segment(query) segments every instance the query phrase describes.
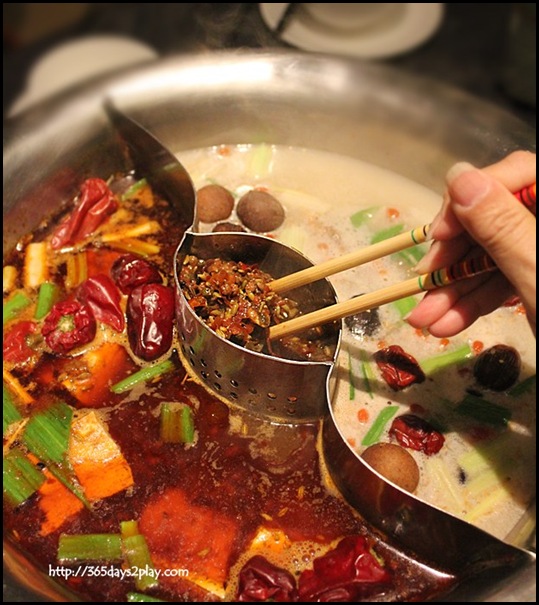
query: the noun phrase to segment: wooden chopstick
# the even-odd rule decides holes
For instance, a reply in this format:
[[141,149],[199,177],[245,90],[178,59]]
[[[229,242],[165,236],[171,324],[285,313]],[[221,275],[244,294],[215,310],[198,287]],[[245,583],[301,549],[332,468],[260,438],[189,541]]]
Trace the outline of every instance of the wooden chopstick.
[[384,240],[366,248],[360,249],[344,255],[272,281],[268,285],[271,290],[280,293],[296,288],[351,268],[356,267],[371,261],[419,244],[426,241],[430,225],[427,224],[398,235],[392,238]]
[[[273,340],[293,335],[299,332],[398,300],[416,294],[448,285],[456,281],[473,277],[485,273],[497,270],[497,266],[489,256],[486,255],[458,263],[358,297],[309,313],[270,327],[268,331],[268,340]],[[425,242],[431,227],[427,224],[368,247],[275,280],[269,283],[271,289],[276,292],[283,292],[309,283],[415,245]],[[535,217],[536,213],[536,184],[534,183],[513,194]]]
[[329,306],[270,327],[268,333],[268,340],[273,340],[296,334],[305,330],[392,302],[409,296],[448,285],[456,281],[469,278],[496,270],[497,266],[489,256],[486,255],[460,262],[445,268],[421,275],[388,287]]
[[[269,283],[270,290],[280,293],[296,288],[351,268],[356,267],[371,261],[422,243],[427,240],[430,227],[429,223],[418,227],[389,239],[379,242],[369,247],[354,251],[337,258],[329,260],[301,271],[276,279]],[[515,193],[515,197],[532,213],[536,215],[536,184],[534,183]]]

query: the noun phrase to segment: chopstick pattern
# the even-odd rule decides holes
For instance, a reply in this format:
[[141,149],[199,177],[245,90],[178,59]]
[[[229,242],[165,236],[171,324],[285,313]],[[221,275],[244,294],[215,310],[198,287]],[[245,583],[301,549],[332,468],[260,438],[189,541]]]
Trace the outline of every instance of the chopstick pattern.
[[456,281],[472,277],[484,273],[496,270],[497,266],[489,256],[485,255],[479,257],[468,259],[447,267],[436,270],[428,274],[418,276],[418,285],[421,290],[426,291],[451,284]]
[[517,199],[529,210],[536,216],[536,183],[526,187],[519,191],[514,194]]

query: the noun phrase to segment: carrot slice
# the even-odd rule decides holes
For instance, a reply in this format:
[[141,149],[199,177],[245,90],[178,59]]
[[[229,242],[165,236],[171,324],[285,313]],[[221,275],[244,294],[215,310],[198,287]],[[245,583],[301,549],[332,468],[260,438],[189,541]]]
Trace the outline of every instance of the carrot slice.
[[62,384],[79,402],[88,407],[94,407],[110,395],[110,385],[115,383],[117,379],[125,374],[130,360],[123,346],[116,343],[106,342],[98,348],[93,349],[69,363],[64,364],[62,376]]
[[117,444],[109,434],[105,426],[95,411],[90,411],[74,419],[71,426],[71,432],[68,453],[68,458],[88,500],[93,501],[102,499],[124,490],[133,485],[134,481],[130,467]]
[[46,482],[39,488],[39,506],[45,516],[45,520],[42,524],[39,531],[40,535],[45,536],[57,530],[68,518],[77,513],[84,508],[83,503],[57,479],[52,475],[49,471],[45,470]]

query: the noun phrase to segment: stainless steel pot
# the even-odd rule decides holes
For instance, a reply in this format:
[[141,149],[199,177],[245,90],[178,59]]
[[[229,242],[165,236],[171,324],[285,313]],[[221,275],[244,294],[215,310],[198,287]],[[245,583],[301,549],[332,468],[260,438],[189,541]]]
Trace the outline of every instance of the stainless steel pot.
[[[40,220],[73,196],[82,176],[105,175],[124,167],[125,159],[109,124],[103,106],[104,97],[111,97],[116,106],[130,113],[175,152],[208,145],[262,142],[306,147],[349,155],[396,172],[441,193],[445,172],[453,162],[464,159],[477,165],[489,164],[516,149],[535,149],[534,131],[523,122],[489,104],[435,81],[412,77],[385,66],[295,52],[235,51],[175,57],[93,81],[56,98],[4,124],[4,252],[14,246],[19,236],[39,225]],[[74,600],[60,592],[44,574],[38,573],[30,562],[10,544],[5,545],[7,599],[13,601]],[[447,600],[483,602],[535,601],[535,566],[527,566],[502,579],[489,577],[450,596]]]

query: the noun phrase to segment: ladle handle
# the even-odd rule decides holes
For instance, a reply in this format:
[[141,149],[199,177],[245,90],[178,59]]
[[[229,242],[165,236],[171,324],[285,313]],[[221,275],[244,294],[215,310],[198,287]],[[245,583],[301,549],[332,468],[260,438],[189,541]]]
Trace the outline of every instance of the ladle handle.
[[439,269],[431,273],[423,274],[400,283],[335,304],[270,327],[268,333],[268,340],[273,340],[296,334],[305,330],[392,302],[409,296],[448,285],[456,281],[469,278],[496,270],[497,266],[489,256],[486,255],[460,262],[445,268]]

